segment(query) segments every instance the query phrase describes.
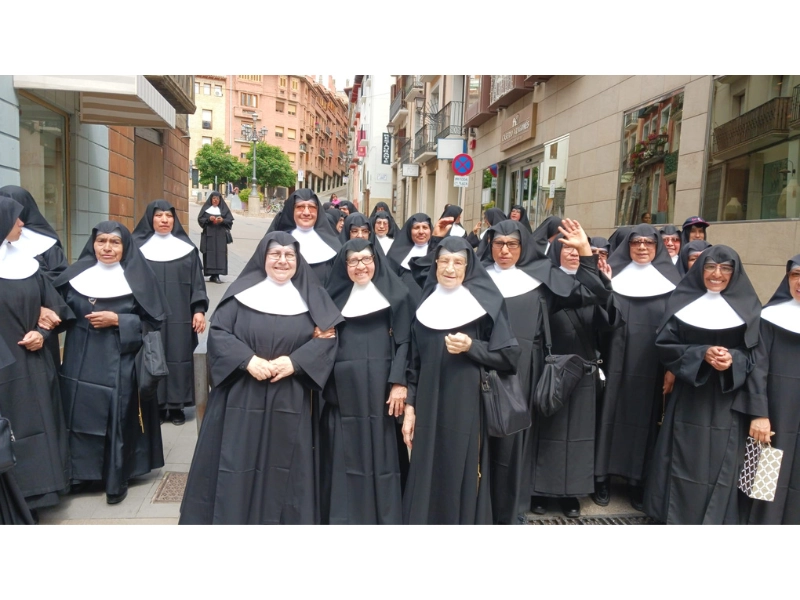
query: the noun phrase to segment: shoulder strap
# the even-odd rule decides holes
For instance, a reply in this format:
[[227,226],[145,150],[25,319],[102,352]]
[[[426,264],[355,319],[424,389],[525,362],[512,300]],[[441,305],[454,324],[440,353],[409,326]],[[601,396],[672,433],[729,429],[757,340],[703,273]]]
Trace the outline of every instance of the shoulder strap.
[[547,350],[547,354],[551,356],[552,342],[549,320],[549,311],[545,300],[542,294],[539,294],[540,309],[545,335],[545,345]]
[[581,343],[591,362],[598,364],[601,364],[603,361],[599,359],[593,346],[586,335],[585,329],[580,321],[578,316],[573,309],[565,308],[563,310],[571,322]]

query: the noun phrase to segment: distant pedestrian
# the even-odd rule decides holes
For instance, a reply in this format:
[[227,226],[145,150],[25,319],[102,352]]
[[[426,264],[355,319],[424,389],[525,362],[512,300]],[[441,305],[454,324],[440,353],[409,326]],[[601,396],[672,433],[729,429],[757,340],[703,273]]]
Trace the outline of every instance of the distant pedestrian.
[[228,271],[227,245],[232,238],[230,232],[234,220],[231,212],[220,193],[215,191],[210,194],[206,202],[201,209],[198,218],[198,223],[202,229],[200,249],[203,255],[204,274],[209,276],[209,282],[222,283],[219,275],[227,275]]

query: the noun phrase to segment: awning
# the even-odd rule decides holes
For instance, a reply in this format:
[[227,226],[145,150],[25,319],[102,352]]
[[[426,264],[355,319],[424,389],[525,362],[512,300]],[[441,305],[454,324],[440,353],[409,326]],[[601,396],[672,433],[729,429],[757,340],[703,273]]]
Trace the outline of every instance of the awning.
[[85,123],[125,126],[160,128],[175,128],[175,108],[141,75],[14,75],[14,85],[16,89],[64,91],[80,92],[80,122]]

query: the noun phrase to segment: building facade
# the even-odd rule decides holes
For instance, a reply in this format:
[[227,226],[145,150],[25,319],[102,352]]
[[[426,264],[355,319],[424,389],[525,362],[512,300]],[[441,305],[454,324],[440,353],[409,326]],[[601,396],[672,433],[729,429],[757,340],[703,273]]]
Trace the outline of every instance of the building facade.
[[[786,260],[800,248],[800,227],[796,172],[800,149],[800,76],[625,76],[471,75],[462,77],[463,127],[475,166],[465,193],[460,197],[466,228],[478,221],[489,202],[508,212],[515,203],[524,205],[534,225],[553,214],[577,218],[590,234],[607,236],[618,226],[639,222],[643,212],[651,212],[654,224],[681,224],[689,216],[700,215],[710,222],[708,241],[732,246],[741,254],[749,275],[762,299],[768,298],[783,275]],[[452,189],[429,182],[431,171],[450,171],[424,157],[436,151],[441,136],[431,136],[429,124],[416,116],[413,102],[397,95],[390,109],[391,119],[407,128],[397,151],[394,180],[407,211],[423,210],[435,218],[442,205],[452,199]],[[423,82],[423,100],[413,101],[427,109],[436,96],[432,84],[451,76],[402,76],[404,80],[415,77]],[[422,166],[418,177],[402,177],[404,166],[416,163]],[[453,83],[448,101],[455,101],[460,87]]]
[[199,177],[198,171],[193,164],[194,158],[201,147],[211,143],[215,137],[226,141],[227,108],[226,104],[228,91],[226,75],[194,75],[194,93],[196,112],[188,117],[189,131],[189,153],[191,169],[191,193],[193,197],[197,198],[197,191],[202,187],[213,188],[213,186],[200,186],[198,181]]
[[115,219],[132,230],[148,203],[157,198],[167,199],[175,206],[184,227],[188,226],[188,189],[186,175],[189,169],[188,115],[195,111],[192,76],[19,76],[1,75],[0,80],[0,185],[19,185],[31,191],[42,213],[58,232],[70,260],[76,259],[85,244],[93,226],[102,220]]

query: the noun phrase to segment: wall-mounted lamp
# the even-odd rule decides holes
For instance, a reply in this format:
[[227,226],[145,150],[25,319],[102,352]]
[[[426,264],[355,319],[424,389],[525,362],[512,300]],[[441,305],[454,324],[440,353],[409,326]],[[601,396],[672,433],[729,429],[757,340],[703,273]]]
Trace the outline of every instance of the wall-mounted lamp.
[[792,167],[793,168],[789,169],[787,164],[787,168],[779,170],[778,172],[785,175],[793,175],[796,173],[793,162],[791,160],[787,159],[787,163],[791,163]]
[[414,100],[415,104],[415,108],[418,113],[422,112],[423,109],[425,104],[425,100],[424,96],[417,96]]
[[389,122],[386,127],[387,131],[391,137],[391,134],[392,136],[395,128],[395,125],[391,122]]

